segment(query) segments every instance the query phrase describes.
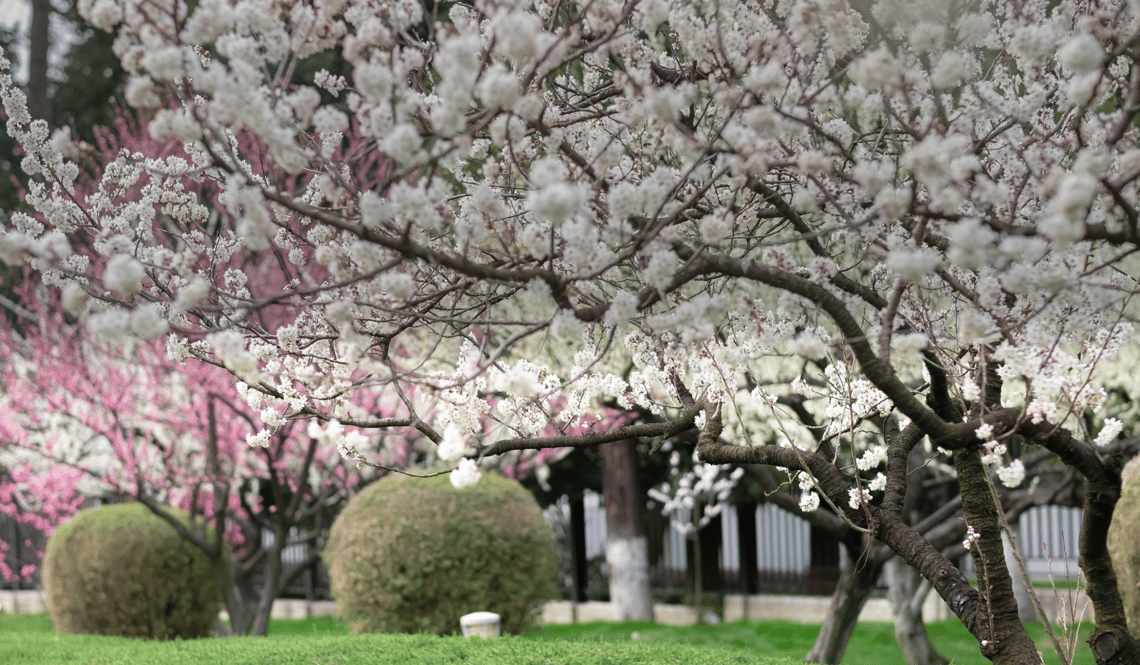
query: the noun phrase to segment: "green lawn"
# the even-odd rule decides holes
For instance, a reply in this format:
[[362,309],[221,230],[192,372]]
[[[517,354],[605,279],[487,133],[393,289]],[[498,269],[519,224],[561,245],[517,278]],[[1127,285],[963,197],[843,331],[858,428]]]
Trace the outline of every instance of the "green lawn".
[[[548,625],[538,632],[502,642],[511,648],[498,655],[499,659],[513,652],[528,663],[657,663],[653,653],[673,653],[678,648],[703,662],[767,662],[801,662],[817,636],[819,626],[780,621],[738,622],[717,625],[673,627],[641,622],[614,623],[600,622],[572,625]],[[68,659],[46,660],[21,660],[5,646],[20,642],[20,637],[36,640],[31,649],[42,648],[53,629],[45,614],[33,615],[0,615],[0,662],[11,663],[148,663],[145,659],[109,660]],[[340,636],[348,635],[347,625],[330,617],[319,617],[302,620],[273,620],[270,627],[270,641],[302,656],[298,642],[304,636],[313,636],[312,648],[328,655],[327,644],[347,645]],[[857,627],[843,662],[893,664],[904,662],[890,623],[866,622]],[[989,663],[979,655],[975,641],[958,622],[949,620],[927,624],[934,644],[957,665]],[[82,651],[85,644],[110,656],[109,647],[124,649],[130,641],[113,638],[62,636],[65,642],[73,639],[72,651]],[[436,641],[419,639],[398,644],[398,652],[427,658]],[[1050,665],[1060,664],[1040,623],[1030,625],[1030,630]],[[298,660],[245,657],[224,662],[259,663],[318,662],[322,665],[338,663],[337,658],[309,660]],[[466,654],[448,646],[446,653],[469,665],[484,661],[481,646]],[[1083,642],[1077,649],[1076,665],[1092,665],[1093,659]],[[140,656],[154,658],[150,651],[164,648],[162,643],[149,643]],[[563,656],[553,661],[539,656],[551,649]],[[184,642],[178,655],[192,656]],[[1081,636],[1086,636],[1092,625],[1084,624]],[[380,650],[370,645],[363,652],[372,653]],[[358,652],[354,649],[342,656],[346,658]]]
[[[818,634],[819,625],[783,621],[751,622],[739,621],[713,626],[670,627],[647,623],[614,623],[598,622],[574,625],[553,625],[544,627],[541,632],[527,637],[533,639],[595,640],[614,643],[631,642],[635,634],[638,642],[680,642],[693,645],[707,645],[755,650],[769,655],[794,657],[801,661],[812,646]],[[882,622],[862,622],[856,628],[843,662],[857,664],[870,663],[889,664],[904,663],[903,654],[894,636],[893,624]],[[990,663],[979,654],[976,641],[957,620],[946,620],[927,624],[932,641],[939,650],[957,665]],[[1061,665],[1042,624],[1029,624],[1029,630],[1045,657],[1047,665]],[[1093,665],[1094,659],[1086,644],[1082,642],[1078,647],[1074,665]],[[1082,639],[1088,635],[1092,625],[1087,623],[1082,626]]]

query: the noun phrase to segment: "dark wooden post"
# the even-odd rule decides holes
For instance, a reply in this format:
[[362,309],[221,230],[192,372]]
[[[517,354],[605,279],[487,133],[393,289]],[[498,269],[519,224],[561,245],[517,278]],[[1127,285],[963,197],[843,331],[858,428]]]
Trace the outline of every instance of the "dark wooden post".
[[[698,530],[695,536],[686,539],[688,581],[694,594],[701,595],[708,592],[721,592],[725,589],[721,572],[722,532],[722,520],[719,514]],[[695,508],[693,514],[694,523],[698,523],[699,515],[698,509]]]
[[[21,545],[22,535],[20,532],[20,523],[13,521],[14,544],[13,545],[14,561],[13,572],[15,572],[13,589],[16,592],[20,591],[21,585],[20,575],[21,569]],[[18,603],[18,596],[15,596],[15,602]]]
[[831,595],[835,590],[841,573],[840,566],[840,544],[836,537],[825,529],[812,525],[810,529],[810,563],[808,583],[808,595]]
[[572,566],[571,567],[573,582],[571,598],[574,603],[579,603],[586,600],[587,576],[586,537],[584,499],[581,494],[570,498],[570,541]]
[[759,594],[758,548],[756,520],[757,505],[753,500],[736,506],[738,521],[737,533],[738,537],[740,554],[740,590],[746,594]]
[[722,516],[718,514],[700,531],[702,583],[705,591],[721,592],[725,589],[721,568],[723,541],[723,523]]

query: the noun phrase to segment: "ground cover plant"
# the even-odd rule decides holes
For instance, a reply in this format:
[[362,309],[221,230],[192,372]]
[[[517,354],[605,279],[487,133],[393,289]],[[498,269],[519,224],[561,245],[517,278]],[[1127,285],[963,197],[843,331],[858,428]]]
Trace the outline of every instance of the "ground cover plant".
[[[666,649],[680,646],[692,648],[678,654],[702,654],[696,662],[734,662],[715,660],[722,653],[765,654],[774,658],[776,663],[801,663],[815,641],[820,625],[777,621],[737,622],[714,625],[673,627],[643,622],[596,622],[572,625],[545,625],[537,632],[525,634],[519,639],[530,642],[548,642],[556,647],[571,642],[606,643],[614,663],[631,662],[618,659],[624,648],[640,645],[656,645]],[[843,662],[855,664],[870,663],[904,663],[903,655],[889,623],[863,622],[856,627]],[[973,639],[959,622],[948,620],[927,624],[934,644],[957,665],[970,665],[984,661],[976,652]],[[270,639],[314,637],[324,639],[350,635],[347,623],[331,617],[316,617],[302,620],[273,619],[269,631]],[[36,645],[47,644],[52,628],[45,615],[0,615],[0,633],[11,646],[24,634],[38,635]],[[1030,624],[1027,629],[1044,654],[1047,665],[1057,665],[1061,662],[1051,650],[1048,637],[1040,624]],[[555,662],[592,662],[572,660],[578,653],[566,648]],[[1092,665],[1091,653],[1079,653],[1073,662],[1079,665]],[[3,661],[30,665],[39,665],[47,661],[30,659]],[[93,648],[104,643],[97,641],[88,643],[80,641],[75,645],[87,644]],[[0,645],[0,656],[16,655],[15,649],[6,653]],[[1087,624],[1080,635],[1086,637],[1091,627]],[[22,649],[32,649],[30,641]],[[763,662],[744,659],[743,663]],[[60,636],[71,640],[76,636]]]
[[[510,635],[492,639],[394,634],[346,635],[347,627],[343,622],[274,620],[268,637],[239,637],[166,642],[151,642],[99,636],[54,635],[45,616],[0,616],[0,661],[8,665],[137,665],[172,662],[194,664],[259,665],[269,662],[284,665],[351,663],[362,665],[405,665],[409,663],[462,663],[466,665],[503,665],[557,663],[568,665],[668,665],[679,662],[707,665],[794,665],[799,659],[761,654],[731,646],[715,647],[679,644],[674,642],[605,644],[594,640],[530,639]],[[277,625],[295,624],[277,634]]]
[[[825,511],[899,555],[942,598],[976,641],[979,654],[1000,665],[1037,665],[1039,648],[1019,618],[1001,538],[1015,503],[1059,477],[1081,478],[1084,507],[1079,556],[1097,622],[1088,643],[1099,665],[1140,665],[1105,538],[1121,491],[1121,462],[1135,451],[1135,373],[1127,373],[1132,345],[1140,224],[1140,4],[1132,0],[872,0],[480,0],[449,2],[343,0],[249,1],[90,0],[80,10],[96,27],[116,31],[130,105],[150,109],[149,135],[175,148],[99,154],[33,120],[10,77],[0,77],[8,133],[20,143],[30,191],[0,236],[0,260],[35,271],[41,296],[101,343],[125,346],[160,339],[173,362],[207,362],[232,372],[253,411],[246,441],[263,448],[279,429],[309,421],[305,435],[357,465],[407,466],[361,452],[366,442],[388,434],[435,453],[457,488],[475,484],[493,459],[536,449],[606,445],[642,437],[699,461],[697,477],[661,490],[702,520],[697,500],[720,495],[738,465],[771,465],[797,493],[800,512]],[[914,470],[940,468],[952,492],[936,515],[961,524],[961,540],[912,517],[924,488]],[[348,74],[292,79],[297,62],[326,51],[348,62]],[[35,429],[26,409],[0,413],[0,435],[16,441]],[[965,549],[977,562],[977,589],[951,561]]]

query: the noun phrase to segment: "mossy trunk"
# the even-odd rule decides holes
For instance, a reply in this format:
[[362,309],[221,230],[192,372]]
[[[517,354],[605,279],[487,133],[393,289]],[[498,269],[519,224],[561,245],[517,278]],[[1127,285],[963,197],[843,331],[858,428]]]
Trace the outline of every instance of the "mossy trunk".
[[1120,494],[1119,476],[1104,482],[1091,482],[1086,496],[1080,541],[1080,565],[1086,580],[1086,592],[1094,609],[1096,625],[1088,640],[1098,665],[1140,665],[1140,645],[1130,632],[1120,587],[1107,544],[1109,530]]
[[1042,661],[1035,644],[1021,622],[1011,576],[1006,564],[998,502],[977,448],[955,450],[954,457],[967,523],[976,530],[978,537],[970,552],[974,556],[981,599],[979,610],[971,617],[959,617],[979,642],[981,654],[997,665],[1039,665]]

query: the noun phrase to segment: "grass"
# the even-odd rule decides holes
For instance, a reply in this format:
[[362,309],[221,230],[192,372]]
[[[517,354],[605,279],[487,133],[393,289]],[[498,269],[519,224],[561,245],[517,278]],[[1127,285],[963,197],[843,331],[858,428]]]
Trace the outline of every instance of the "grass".
[[[598,622],[583,624],[545,626],[540,633],[525,637],[532,639],[588,640],[615,643],[632,642],[635,634],[638,642],[666,642],[705,646],[732,647],[757,651],[771,655],[793,657],[801,661],[814,644],[819,631],[818,624],[804,624],[787,621],[767,621],[753,622],[739,621],[711,626],[671,627],[648,623],[614,623]],[[861,622],[855,629],[844,658],[843,663],[904,663],[903,653],[895,638],[893,624],[884,622]],[[956,619],[927,623],[932,643],[956,665],[989,664],[980,654],[976,641]],[[1044,654],[1046,665],[1061,665],[1042,624],[1027,624],[1028,631]],[[1074,665],[1093,665],[1094,659],[1084,643],[1078,646]],[[1092,626],[1086,622],[1082,629],[1082,639],[1086,638]]]
[[1054,580],[1034,580],[1033,583],[1034,588],[1041,589],[1083,589],[1085,585],[1083,579],[1071,578],[1059,578]]
[[[9,645],[32,639],[29,650],[55,647],[51,624],[45,615],[4,615],[0,615],[0,662],[31,665],[65,663],[92,665],[167,662],[177,650],[180,662],[306,664],[330,665],[390,662],[374,659],[382,650],[394,655],[393,663],[430,662],[423,658],[445,658],[436,662],[463,662],[468,665],[484,662],[553,664],[588,663],[657,663],[655,654],[668,654],[665,664],[682,655],[681,662],[738,663],[764,663],[770,656],[776,664],[801,662],[818,635],[819,625],[782,621],[736,622],[713,625],[674,627],[644,622],[598,622],[570,625],[549,625],[534,633],[503,641],[494,658],[484,653],[490,645],[468,646],[467,641],[416,636],[365,636],[343,639],[349,633],[346,624],[331,617],[271,621],[269,640],[254,641],[263,650],[274,645],[296,656],[297,660],[264,654],[232,659],[217,653],[217,645],[226,640],[205,640],[182,643],[139,643],[119,638],[84,636],[59,636],[67,648],[48,660],[22,659]],[[890,623],[862,622],[856,627],[843,663],[904,663]],[[927,624],[933,644],[956,665],[988,664],[979,654],[976,642],[958,621],[948,620]],[[1061,664],[1041,624],[1027,625],[1049,665]],[[1077,647],[1076,665],[1091,665],[1094,661],[1086,644]],[[65,659],[66,654],[88,653],[100,653],[99,659]],[[371,639],[397,638],[378,647]],[[1081,638],[1086,638],[1091,626],[1086,621]],[[550,652],[559,655],[554,661],[541,654]],[[150,653],[166,649],[165,656]]]

